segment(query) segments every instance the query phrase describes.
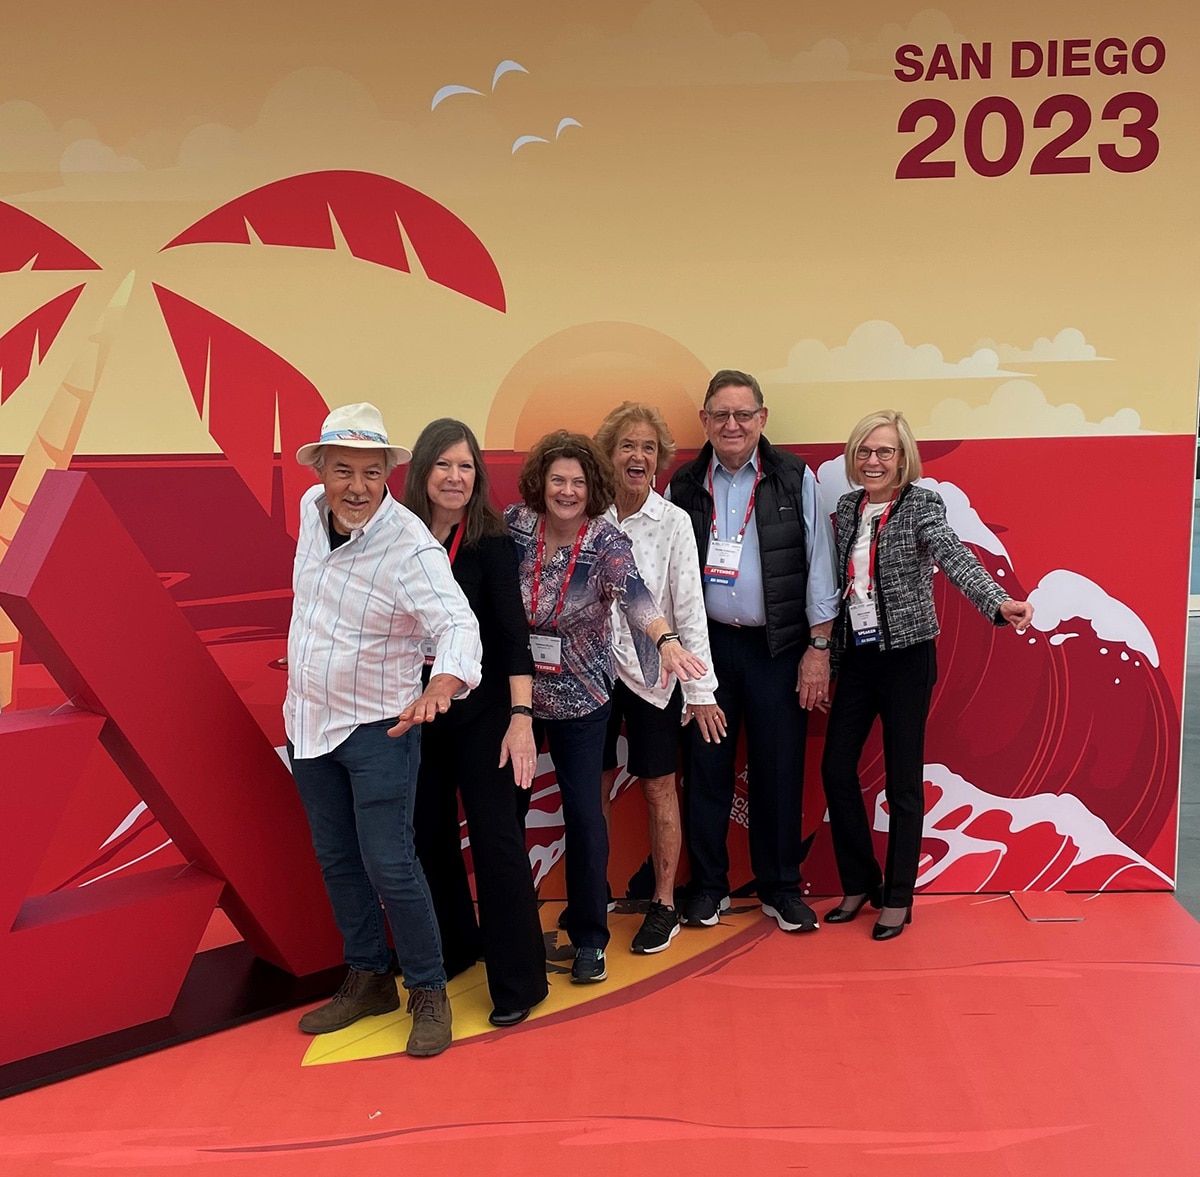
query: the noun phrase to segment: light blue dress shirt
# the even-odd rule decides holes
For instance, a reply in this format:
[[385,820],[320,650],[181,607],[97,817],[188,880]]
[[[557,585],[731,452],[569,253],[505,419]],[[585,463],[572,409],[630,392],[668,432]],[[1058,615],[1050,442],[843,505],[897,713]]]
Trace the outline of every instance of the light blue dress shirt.
[[[806,464],[803,478],[802,499],[806,539],[808,570],[806,601],[806,614],[810,625],[831,621],[837,616],[840,604],[835,571],[835,551],[830,519],[818,517],[816,478]],[[756,522],[753,514],[746,527],[741,546],[742,552],[737,580],[730,586],[706,583],[704,587],[706,610],[711,619],[721,623],[743,626],[766,626],[760,553]],[[718,539],[735,540],[745,520],[758,469],[759,457],[757,447],[749,461],[734,474],[726,470],[714,455],[710,467]]]

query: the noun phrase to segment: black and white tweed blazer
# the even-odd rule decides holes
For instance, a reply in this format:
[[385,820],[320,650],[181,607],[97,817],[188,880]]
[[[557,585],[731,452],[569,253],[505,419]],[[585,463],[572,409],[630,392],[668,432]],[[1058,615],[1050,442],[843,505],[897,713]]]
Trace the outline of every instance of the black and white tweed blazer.
[[[885,650],[904,648],[936,637],[939,631],[933,596],[932,578],[935,564],[983,615],[998,625],[1005,624],[997,610],[1009,596],[989,575],[972,552],[966,548],[948,523],[944,501],[935,491],[910,483],[900,494],[881,533],[877,533],[878,519],[872,525],[878,535],[873,579],[880,626],[880,647]],[[843,494],[838,502],[834,520],[842,608],[835,626],[835,647],[844,649],[851,641],[845,599],[848,563],[856,538],[865,489]]]

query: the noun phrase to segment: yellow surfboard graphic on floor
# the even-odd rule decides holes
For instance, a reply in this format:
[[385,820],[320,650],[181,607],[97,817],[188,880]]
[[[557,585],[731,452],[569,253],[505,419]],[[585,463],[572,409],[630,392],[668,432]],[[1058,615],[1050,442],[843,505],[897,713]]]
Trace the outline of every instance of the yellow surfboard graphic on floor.
[[[630,1000],[643,984],[691,962],[697,963],[734,939],[776,927],[763,917],[757,901],[735,901],[731,911],[724,913],[719,924],[710,928],[682,928],[665,951],[650,955],[631,953],[630,946],[644,915],[622,903],[609,917],[610,943],[606,951],[607,980],[599,984],[575,985],[569,980],[570,960],[565,933],[556,933],[563,960],[548,960],[550,994],[516,1030],[523,1030],[543,1019],[576,1011],[592,1002],[629,991]],[[343,1030],[314,1037],[301,1063],[305,1066],[361,1060],[404,1053],[411,1020],[402,1008],[394,1013],[365,1018]],[[448,988],[454,1016],[454,1041],[459,1042],[485,1034],[512,1033],[513,1029],[497,1030],[487,1019],[492,1007],[483,963],[452,979]],[[541,909],[544,928],[551,932],[564,905],[560,902],[547,902]]]

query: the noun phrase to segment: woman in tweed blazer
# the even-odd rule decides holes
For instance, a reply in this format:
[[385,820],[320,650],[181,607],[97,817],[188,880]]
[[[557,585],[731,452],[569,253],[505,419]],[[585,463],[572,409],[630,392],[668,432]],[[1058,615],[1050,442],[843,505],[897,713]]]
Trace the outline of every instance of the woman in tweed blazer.
[[[882,911],[872,933],[874,940],[894,939],[910,921],[924,819],[923,779],[925,726],[937,673],[934,638],[939,633],[932,588],[933,564],[991,621],[1023,630],[1032,620],[1032,606],[1010,599],[950,528],[941,496],[915,483],[922,473],[918,449],[909,425],[898,411],[883,411],[866,416],[852,431],[845,452],[846,477],[863,489],[841,496],[835,516],[842,608],[833,632],[840,659],[821,765],[833,844],[844,895],[840,905],[824,915],[827,923],[849,923],[867,902]],[[886,861],[882,872],[873,851],[870,825],[858,775],[859,758],[877,716],[883,729],[886,795],[890,818]]]

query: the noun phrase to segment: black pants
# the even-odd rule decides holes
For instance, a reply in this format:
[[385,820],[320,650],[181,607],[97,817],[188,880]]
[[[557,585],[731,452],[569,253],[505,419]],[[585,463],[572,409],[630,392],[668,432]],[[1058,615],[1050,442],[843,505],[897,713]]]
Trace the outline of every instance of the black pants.
[[[904,908],[911,904],[918,868],[924,817],[924,737],[932,692],[937,676],[935,645],[932,640],[902,650],[883,651],[875,644],[847,649],[841,659],[826,735],[822,771],[834,851],[844,894],[853,895],[872,891],[882,880],[884,905]],[[890,815],[886,862],[882,873],[874,854],[870,822],[857,771],[862,751],[877,716],[882,724],[886,796]]]
[[[544,999],[548,991],[545,963],[545,946],[527,851],[523,815],[528,804],[519,796],[510,764],[498,769],[501,741],[509,723],[506,709],[495,708],[466,723],[452,726],[439,721],[423,726],[414,820],[415,843],[433,898],[448,977],[470,968],[483,952],[492,1004],[499,1009],[525,1009]],[[478,923],[462,854],[457,800],[460,790],[469,831],[479,905]]]
[[796,688],[800,649],[772,657],[768,649],[765,628],[728,626],[710,621],[711,652],[718,685],[715,698],[727,718],[727,736],[718,743],[704,743],[695,723],[689,725],[691,740],[689,771],[684,789],[685,829],[694,891],[720,898],[729,893],[727,836],[735,787],[735,758],[740,727],[746,723],[750,856],[761,899],[800,893],[801,809],[807,712],[800,708]]
[[601,779],[603,752],[610,712],[609,702],[578,719],[534,720],[534,737],[540,749],[544,737],[552,759],[562,800],[565,835],[565,869],[567,900],[567,933],[575,948],[605,948],[610,938],[607,923],[607,873],[609,850],[608,834],[601,803]]

